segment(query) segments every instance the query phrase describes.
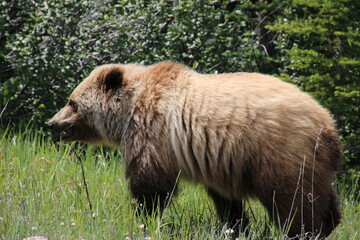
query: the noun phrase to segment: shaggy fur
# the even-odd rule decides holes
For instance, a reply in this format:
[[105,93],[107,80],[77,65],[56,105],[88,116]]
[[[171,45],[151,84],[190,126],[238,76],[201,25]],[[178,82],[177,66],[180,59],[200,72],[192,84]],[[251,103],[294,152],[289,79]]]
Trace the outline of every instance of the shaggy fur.
[[299,236],[307,233],[328,236],[340,221],[337,197],[331,185],[341,158],[341,145],[333,121],[328,112],[308,95],[302,92],[296,87],[273,77],[254,73],[238,73],[214,75],[204,75],[197,73],[183,65],[171,62],[163,62],[151,66],[131,65],[106,65],[96,68],[72,93],[66,106],[48,122],[55,131],[62,132],[66,141],[78,140],[97,144],[102,143],[122,147],[126,172],[132,194],[144,205],[147,212],[152,212],[155,207],[165,207],[169,194],[176,191],[177,177],[205,185],[221,219],[237,229],[244,229],[248,221],[243,208],[243,201],[248,197],[257,197],[267,209],[270,216],[276,224],[288,229],[288,236]]

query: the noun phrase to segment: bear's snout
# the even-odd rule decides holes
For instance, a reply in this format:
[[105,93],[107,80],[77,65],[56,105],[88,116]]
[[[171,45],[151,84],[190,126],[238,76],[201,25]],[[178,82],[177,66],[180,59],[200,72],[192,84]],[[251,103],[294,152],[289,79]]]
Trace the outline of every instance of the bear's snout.
[[61,110],[60,112],[56,114],[48,121],[47,126],[54,132],[60,132],[66,127],[62,126],[64,124],[61,124],[62,120],[61,118],[60,120],[59,113],[61,113]]
[[77,120],[77,116],[70,110],[72,109],[67,106],[66,106],[56,114],[48,121],[47,125],[51,130],[51,131],[56,133],[60,133],[61,137],[62,140],[67,141],[72,141],[74,136],[74,124],[75,124]]
[[47,125],[51,130],[53,128],[54,124],[52,121],[49,121],[47,124]]
[[47,122],[47,126],[51,129],[51,131],[55,133],[59,133],[62,141],[70,142],[73,141],[78,141],[78,140],[90,143],[96,143],[101,141],[101,137],[93,126],[89,126],[87,122],[83,119],[79,113],[74,113],[71,107],[66,106],[56,114]]
[[60,132],[66,130],[66,129],[71,127],[71,125],[66,123],[67,122],[61,121],[56,121],[52,119],[47,123],[47,126],[54,132]]
[[54,132],[60,132],[65,131],[73,126],[73,123],[72,123],[66,119],[64,120],[58,121],[51,119],[47,124],[48,127]]
[[74,127],[72,123],[71,122],[63,121],[58,122],[52,119],[46,125],[54,132],[60,133],[62,140],[67,141],[71,141],[73,136],[74,136]]

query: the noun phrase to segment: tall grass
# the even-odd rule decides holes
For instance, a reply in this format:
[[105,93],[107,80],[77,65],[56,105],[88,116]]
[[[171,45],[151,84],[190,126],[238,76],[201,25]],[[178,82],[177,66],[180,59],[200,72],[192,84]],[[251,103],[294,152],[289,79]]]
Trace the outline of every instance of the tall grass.
[[[0,137],[0,239],[22,239],[29,236],[40,235],[52,239],[231,239],[226,226],[221,226],[216,217],[212,203],[201,186],[197,186],[181,183],[179,194],[165,211],[162,217],[154,216],[146,218],[136,216],[134,209],[135,202],[128,191],[127,182],[124,176],[123,166],[120,152],[116,150],[109,150],[95,149],[84,145],[53,143],[31,128],[27,128],[19,133],[14,133],[8,130],[1,130]],[[349,191],[345,192],[340,184],[342,216],[343,222],[328,239],[360,239],[360,207],[358,194]],[[256,200],[248,203],[251,220],[249,235],[239,239],[282,239],[281,232],[271,224],[264,210]],[[81,166],[72,149],[81,156],[89,192],[92,210],[86,195]]]

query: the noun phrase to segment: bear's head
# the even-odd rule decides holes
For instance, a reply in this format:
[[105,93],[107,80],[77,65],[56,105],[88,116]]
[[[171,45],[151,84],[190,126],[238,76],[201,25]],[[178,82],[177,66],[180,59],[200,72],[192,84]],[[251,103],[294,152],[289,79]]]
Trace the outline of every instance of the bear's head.
[[63,108],[49,120],[48,125],[53,131],[61,133],[62,140],[67,141],[81,141],[94,144],[118,142],[118,138],[123,130],[123,126],[129,111],[127,102],[131,100],[131,90],[126,90],[129,78],[125,77],[124,72],[126,65],[103,65],[92,71],[90,75],[79,84],[74,90],[70,96],[64,108]]

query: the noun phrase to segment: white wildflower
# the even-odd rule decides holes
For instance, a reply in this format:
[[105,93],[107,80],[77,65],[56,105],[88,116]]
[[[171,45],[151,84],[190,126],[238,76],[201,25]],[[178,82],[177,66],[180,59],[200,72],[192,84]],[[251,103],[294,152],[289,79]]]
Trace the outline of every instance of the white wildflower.
[[230,234],[234,233],[234,230],[231,228],[229,228],[225,230],[224,233],[226,234]]

